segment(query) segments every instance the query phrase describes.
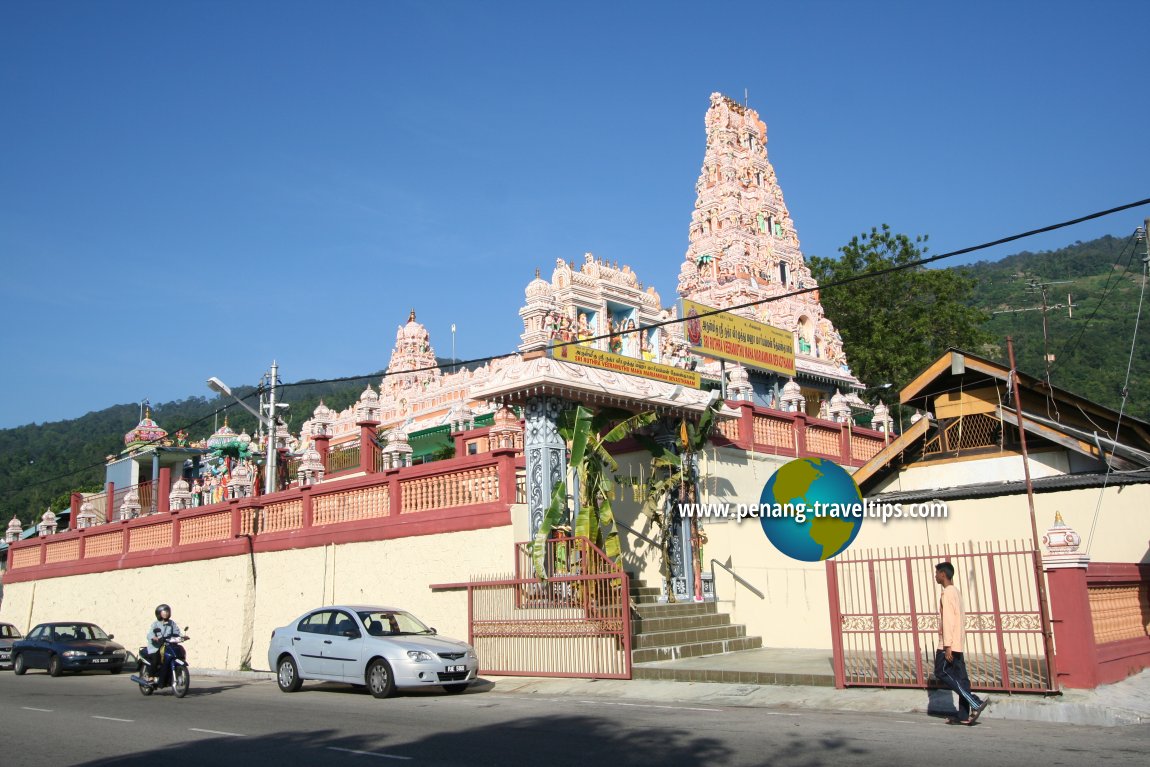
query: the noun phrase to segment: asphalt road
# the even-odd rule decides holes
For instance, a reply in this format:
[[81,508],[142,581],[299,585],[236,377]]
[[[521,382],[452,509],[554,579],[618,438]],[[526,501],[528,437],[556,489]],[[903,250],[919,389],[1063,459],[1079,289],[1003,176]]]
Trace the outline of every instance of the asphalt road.
[[1023,765],[1145,764],[1150,748],[1150,726],[1099,728],[990,720],[971,727],[955,727],[928,716],[844,713],[633,702],[608,699],[549,698],[528,694],[500,693],[488,681],[460,696],[424,691],[383,700],[343,685],[307,683],[299,694],[282,694],[272,681],[195,676],[187,698],[176,699],[166,692],[144,698],[127,677],[98,674],[53,678],[33,670],[23,677],[0,671],[0,763],[4,767],[82,765],[196,765],[356,765],[406,763],[413,765],[592,765],[775,765],[779,767],[829,765]]

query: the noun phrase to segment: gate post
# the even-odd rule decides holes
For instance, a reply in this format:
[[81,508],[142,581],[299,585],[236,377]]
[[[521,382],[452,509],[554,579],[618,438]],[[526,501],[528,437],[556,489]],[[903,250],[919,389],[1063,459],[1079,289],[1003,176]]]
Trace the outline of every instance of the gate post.
[[836,689],[845,689],[845,663],[842,630],[842,619],[840,603],[836,562],[829,558],[826,562],[826,573],[828,588],[828,597],[830,612],[833,670]]
[[1054,526],[1048,529],[1042,539],[1048,553],[1043,559],[1045,576],[1048,582],[1053,631],[1057,653],[1057,679],[1051,679],[1052,687],[1058,682],[1067,687],[1092,689],[1099,684],[1097,647],[1094,638],[1094,630],[1086,575],[1090,556],[1077,551],[1081,540],[1075,531],[1065,524],[1058,512]]

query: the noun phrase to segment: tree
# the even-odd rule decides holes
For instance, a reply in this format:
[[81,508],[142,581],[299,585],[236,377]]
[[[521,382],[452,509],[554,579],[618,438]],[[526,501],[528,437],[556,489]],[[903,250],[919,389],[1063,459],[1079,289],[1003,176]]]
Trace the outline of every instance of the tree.
[[[877,277],[865,277],[890,268],[914,263],[925,255],[927,236],[918,236],[912,241],[907,235],[893,233],[887,224],[855,237],[839,250],[842,256],[836,259],[814,256],[809,259],[810,270],[821,286],[821,299],[826,313],[840,332],[852,370],[861,380],[872,384],[893,383],[887,391],[895,393],[950,347],[979,351],[992,340],[983,327],[990,316],[969,304],[977,282],[964,270],[912,266]],[[858,276],[863,278],[835,288],[833,284]]]
[[[614,473],[619,466],[605,445],[624,439],[655,420],[655,413],[632,414],[625,411],[606,408],[594,413],[582,404],[564,412],[559,425],[559,432],[569,446],[569,463],[577,488],[574,535],[586,538],[601,548],[608,557],[617,561],[621,550],[611,502],[615,485]],[[532,556],[537,575],[545,577],[546,543],[554,527],[561,523],[566,513],[567,484],[561,480],[554,489],[549,507],[533,542]]]

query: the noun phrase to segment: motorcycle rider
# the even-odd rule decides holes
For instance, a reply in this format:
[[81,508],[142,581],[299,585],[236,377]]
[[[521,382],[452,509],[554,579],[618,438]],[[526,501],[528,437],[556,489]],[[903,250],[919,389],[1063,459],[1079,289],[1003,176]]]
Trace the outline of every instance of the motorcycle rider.
[[152,648],[151,652],[147,653],[149,668],[146,672],[148,681],[156,683],[160,686],[164,686],[164,681],[161,677],[166,664],[161,664],[161,652],[170,638],[186,638],[181,632],[179,627],[171,618],[171,607],[166,604],[160,604],[155,609],[156,620],[152,624],[148,632],[145,647]]

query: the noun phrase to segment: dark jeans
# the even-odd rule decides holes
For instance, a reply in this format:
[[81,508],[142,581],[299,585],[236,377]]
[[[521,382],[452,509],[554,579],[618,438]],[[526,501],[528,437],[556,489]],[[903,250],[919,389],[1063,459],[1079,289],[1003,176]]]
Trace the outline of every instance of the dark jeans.
[[947,663],[944,651],[940,649],[936,651],[934,675],[937,680],[958,694],[958,717],[964,720],[970,717],[972,707],[976,708],[981,705],[982,701],[972,693],[964,659],[962,652],[952,652],[953,661]]
[[163,681],[161,678],[163,666],[160,649],[156,649],[146,654],[149,666],[145,670],[149,672],[156,681],[158,686],[163,686]]

